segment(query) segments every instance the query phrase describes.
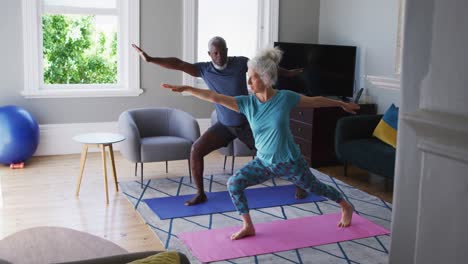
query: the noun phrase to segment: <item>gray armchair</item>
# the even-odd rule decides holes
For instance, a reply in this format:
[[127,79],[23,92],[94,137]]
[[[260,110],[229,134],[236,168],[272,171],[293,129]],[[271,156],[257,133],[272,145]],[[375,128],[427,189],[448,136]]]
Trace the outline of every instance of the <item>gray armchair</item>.
[[143,163],[165,161],[166,163],[166,174],[168,171],[168,160],[177,160],[188,159],[190,181],[191,175],[190,155],[192,144],[200,135],[200,131],[198,123],[190,114],[180,110],[168,108],[142,108],[128,110],[122,113],[119,118],[118,123],[119,130],[127,139],[120,144],[120,153],[127,159],[135,163],[135,177],[137,174],[137,164],[141,163],[141,184],[143,188]]
[[[235,156],[236,157],[243,157],[248,156],[255,157],[256,154],[256,150],[251,149],[240,140],[236,138],[236,139],[225,147],[219,149],[218,151],[223,155],[224,155],[224,164],[223,169],[226,169],[226,165],[227,159],[228,156],[232,156],[231,173],[232,175],[234,171]],[[218,120],[216,111],[213,111],[211,115],[211,125],[215,124]]]

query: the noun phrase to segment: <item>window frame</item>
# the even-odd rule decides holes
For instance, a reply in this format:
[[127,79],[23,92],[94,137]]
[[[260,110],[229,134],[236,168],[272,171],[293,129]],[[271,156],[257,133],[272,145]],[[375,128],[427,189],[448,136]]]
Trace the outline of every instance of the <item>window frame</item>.
[[[274,42],[278,41],[279,29],[279,0],[259,0],[258,13],[258,22],[259,28],[257,44],[257,49],[268,47],[272,47]],[[197,43],[198,0],[184,0],[183,3],[183,55],[182,57],[184,61],[191,63],[195,63],[196,56],[198,48]],[[208,89],[206,85],[201,78],[197,78],[183,72],[183,85],[195,86]]]
[[[117,11],[119,27],[118,32],[118,57],[119,63],[117,84],[44,84],[43,77],[42,32],[42,16],[44,8],[42,5],[43,0],[22,0],[23,37],[24,87],[21,93],[25,98],[56,98],[79,97],[103,97],[126,96],[139,96],[143,91],[140,87],[140,70],[139,57],[131,52],[130,43],[134,43],[139,44],[139,27],[140,5],[138,0],[117,0]],[[65,13],[60,11],[74,12],[78,10],[100,10],[99,14],[115,14],[115,12],[104,9],[86,8],[54,8],[47,9],[52,12]]]
[[404,32],[405,13],[406,7],[406,0],[398,0],[398,10],[397,29],[397,33],[395,47],[395,59],[394,72],[392,76],[382,76],[366,75],[365,77],[372,85],[383,88],[393,90],[401,90],[401,77],[403,54]]
[[396,51],[395,66],[395,74],[399,76],[400,74],[401,76],[401,68],[403,51],[404,31],[405,11],[406,4],[406,0],[399,0],[398,18],[397,35]]

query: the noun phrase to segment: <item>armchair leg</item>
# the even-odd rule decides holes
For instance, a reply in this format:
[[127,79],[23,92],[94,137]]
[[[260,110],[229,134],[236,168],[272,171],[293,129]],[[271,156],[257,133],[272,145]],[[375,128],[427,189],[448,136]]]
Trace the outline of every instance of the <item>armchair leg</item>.
[[235,160],[235,156],[233,154],[232,159],[231,174],[232,176],[233,173]]
[[135,175],[133,176],[137,176],[137,167],[138,163],[135,163]]
[[344,164],[344,168],[343,166],[344,170],[344,176],[347,177],[348,176],[347,173],[347,167],[348,165],[346,161]]
[[224,163],[223,170],[227,169],[226,168],[227,156],[226,154],[224,157]]
[[140,172],[141,178],[141,187],[143,190],[143,162],[140,163],[141,167],[140,170],[141,168],[141,174]]
[[168,161],[166,161],[166,173],[168,173]]
[[188,159],[188,163],[189,175],[190,183],[192,183],[192,178],[191,169],[191,165],[190,158]]

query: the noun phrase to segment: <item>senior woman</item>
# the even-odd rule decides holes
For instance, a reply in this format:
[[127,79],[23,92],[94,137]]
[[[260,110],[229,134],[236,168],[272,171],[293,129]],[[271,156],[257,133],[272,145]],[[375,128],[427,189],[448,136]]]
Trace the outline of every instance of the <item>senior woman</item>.
[[301,155],[299,147],[295,144],[289,126],[289,118],[290,112],[295,106],[316,108],[321,107],[340,107],[345,111],[352,113],[360,107],[358,105],[330,99],[319,96],[309,97],[286,90],[274,90],[273,85],[277,79],[277,69],[282,56],[282,51],[276,48],[262,50],[248,62],[248,83],[252,91],[251,95],[237,96],[233,97],[219,94],[212,91],[199,89],[194,87],[163,84],[162,87],[170,89],[174,92],[187,92],[200,99],[221,105],[245,115],[252,129],[255,141],[255,146],[257,150],[257,157],[235,173],[228,181],[228,190],[235,206],[243,221],[243,227],[230,238],[234,240],[255,235],[255,229],[250,215],[247,201],[244,191],[247,187],[259,184],[273,177],[282,177],[294,183],[305,190],[324,196],[340,205],[342,213],[341,218],[337,225],[341,227],[347,227],[351,225],[353,210],[352,206],[344,199],[342,194],[333,187],[320,182],[311,172],[307,163]]

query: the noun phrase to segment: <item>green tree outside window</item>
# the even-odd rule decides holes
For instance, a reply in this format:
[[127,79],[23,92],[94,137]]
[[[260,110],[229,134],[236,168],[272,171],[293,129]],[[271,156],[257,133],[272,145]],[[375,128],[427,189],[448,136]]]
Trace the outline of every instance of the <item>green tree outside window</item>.
[[58,15],[44,15],[42,18],[43,40],[44,80],[44,84],[113,84],[117,83],[117,33],[115,32],[108,34],[96,30],[94,22],[94,16]]

